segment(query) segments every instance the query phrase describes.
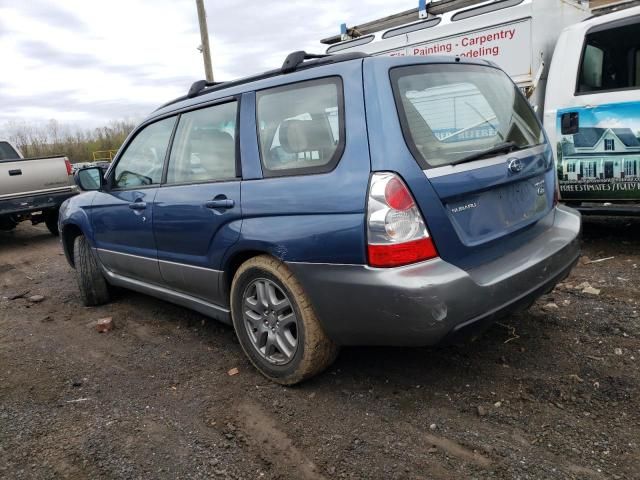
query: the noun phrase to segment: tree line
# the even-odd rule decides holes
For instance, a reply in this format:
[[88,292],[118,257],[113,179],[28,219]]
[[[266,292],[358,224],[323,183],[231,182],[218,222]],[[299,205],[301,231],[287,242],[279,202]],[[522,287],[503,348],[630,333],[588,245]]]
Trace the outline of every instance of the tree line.
[[8,140],[20,150],[25,158],[58,155],[66,155],[72,163],[87,162],[93,161],[93,153],[97,151],[116,150],[120,147],[128,135],[137,124],[127,120],[114,121],[105,126],[92,129],[86,129],[64,125],[55,120],[51,120],[43,124],[32,124],[25,122],[9,122],[4,126],[4,130],[8,135]]

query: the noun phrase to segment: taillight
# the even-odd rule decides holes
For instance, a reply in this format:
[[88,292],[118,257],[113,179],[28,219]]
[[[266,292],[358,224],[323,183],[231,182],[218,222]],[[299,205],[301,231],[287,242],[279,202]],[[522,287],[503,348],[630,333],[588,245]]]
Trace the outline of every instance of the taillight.
[[65,164],[68,176],[72,175],[73,174],[73,170],[72,165],[69,160],[65,158]]
[[437,252],[421,214],[408,188],[398,176],[392,173],[376,173],[371,176],[369,191],[367,219],[368,260],[370,265],[376,267],[396,267],[434,258],[438,256]]

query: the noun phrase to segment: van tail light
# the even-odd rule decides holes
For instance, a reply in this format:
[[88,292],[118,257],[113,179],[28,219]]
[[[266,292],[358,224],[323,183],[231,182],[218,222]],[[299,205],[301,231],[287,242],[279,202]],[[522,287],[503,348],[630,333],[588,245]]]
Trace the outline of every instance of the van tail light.
[[372,174],[369,188],[367,220],[368,261],[370,266],[387,268],[400,266],[427,260],[438,256],[435,246],[430,236],[423,218],[408,188],[402,180],[394,173],[381,172]]
[[67,172],[67,175],[70,176],[73,174],[73,170],[72,165],[68,159],[66,157],[65,159],[65,164]]

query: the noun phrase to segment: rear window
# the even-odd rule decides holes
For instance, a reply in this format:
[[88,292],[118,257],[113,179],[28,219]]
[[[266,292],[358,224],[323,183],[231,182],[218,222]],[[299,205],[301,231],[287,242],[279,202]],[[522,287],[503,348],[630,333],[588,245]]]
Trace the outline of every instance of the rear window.
[[396,68],[391,71],[394,93],[404,135],[414,155],[424,168],[444,166],[458,162],[472,155],[506,143],[512,143],[515,149],[523,149],[543,143],[544,137],[541,126],[527,101],[507,75],[499,69],[473,65],[451,64],[431,64]]
[[18,154],[8,142],[0,141],[0,161],[4,161],[15,160],[20,158]]
[[264,176],[276,176],[321,173],[331,171],[338,162],[344,148],[344,121],[342,83],[338,76],[322,79],[302,82],[257,92],[257,114],[258,132]]

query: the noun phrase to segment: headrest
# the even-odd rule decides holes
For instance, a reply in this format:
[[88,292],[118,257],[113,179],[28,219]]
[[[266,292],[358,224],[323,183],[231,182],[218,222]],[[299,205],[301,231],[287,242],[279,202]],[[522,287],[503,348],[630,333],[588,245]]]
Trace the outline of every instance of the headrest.
[[197,142],[205,142],[208,144],[220,143],[226,146],[230,143],[233,144],[233,137],[229,133],[218,130],[211,130],[197,129],[192,132],[190,136],[192,141]]
[[330,128],[327,122],[323,117],[318,119],[310,120],[289,119],[284,121],[280,126],[279,133],[279,139],[281,147],[288,153],[296,153],[313,151],[325,149],[334,146]]

